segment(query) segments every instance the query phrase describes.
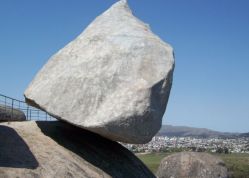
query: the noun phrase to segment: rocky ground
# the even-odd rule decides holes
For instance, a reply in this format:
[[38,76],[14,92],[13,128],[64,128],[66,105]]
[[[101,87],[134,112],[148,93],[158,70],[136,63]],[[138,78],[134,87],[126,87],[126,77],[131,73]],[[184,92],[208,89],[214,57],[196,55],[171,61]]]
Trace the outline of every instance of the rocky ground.
[[42,122],[26,121],[24,122],[20,122],[0,123],[0,177],[9,178],[16,177],[35,178],[43,177],[50,178],[59,177],[57,178],[70,177],[155,177],[138,158],[118,143],[108,140],[90,132],[84,130],[62,122],[57,121],[51,122]]

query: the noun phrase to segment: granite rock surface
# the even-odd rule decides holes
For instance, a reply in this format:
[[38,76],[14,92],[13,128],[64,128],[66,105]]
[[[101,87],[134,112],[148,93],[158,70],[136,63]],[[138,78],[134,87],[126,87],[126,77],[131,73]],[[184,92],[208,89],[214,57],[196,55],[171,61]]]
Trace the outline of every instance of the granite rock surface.
[[227,168],[225,167],[225,163],[219,158],[210,154],[206,153],[190,152],[180,152],[182,153],[178,153],[165,157],[161,162],[157,172],[157,177],[160,178],[173,178],[171,177],[180,178],[227,178],[228,176]]
[[116,142],[104,138],[98,135],[66,123],[55,121],[26,121],[24,122],[20,122],[0,123],[0,177],[3,178],[111,178],[109,177],[118,178],[144,178],[146,177],[151,178],[155,177],[141,161],[131,152]]
[[0,122],[7,121],[24,121],[26,120],[26,116],[25,116],[24,112],[19,109],[9,107],[9,106],[0,105]]
[[170,92],[172,81],[174,65],[174,56],[172,47],[163,41],[150,30],[149,26],[141,21],[133,15],[126,1],[122,0],[116,3],[98,17],[76,38],[50,58],[46,64],[39,72],[26,90],[24,95],[28,103],[45,111],[59,119],[96,133],[112,140],[130,143],[145,143],[150,141],[160,128]]

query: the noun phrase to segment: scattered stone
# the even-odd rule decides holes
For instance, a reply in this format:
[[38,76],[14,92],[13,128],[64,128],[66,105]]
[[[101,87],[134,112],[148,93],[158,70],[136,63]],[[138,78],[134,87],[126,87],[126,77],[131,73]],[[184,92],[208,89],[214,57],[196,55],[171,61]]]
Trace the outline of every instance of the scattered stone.
[[112,140],[130,143],[148,143],[161,127],[161,123],[166,107],[171,88],[174,65],[174,57],[172,47],[164,42],[157,36],[152,33],[148,25],[134,17],[125,0],[121,0],[93,21],[78,37],[56,53],[40,71],[33,80],[25,92],[26,101],[30,104],[45,111],[59,119],[96,133]]
[[18,109],[12,108],[8,106],[0,105],[0,122],[9,121],[24,121],[26,120],[26,116],[25,116],[24,112]]
[[160,178],[194,178],[227,178],[228,176],[227,168],[225,167],[225,163],[219,158],[210,154],[206,153],[188,152],[180,152],[182,153],[178,153],[165,157],[161,162],[157,172],[157,177]]
[[42,121],[38,122],[30,121],[24,122],[0,123],[0,178],[12,178],[16,177],[25,178],[95,178],[105,178],[109,177],[120,178],[136,178],[155,177],[141,161],[133,154],[128,150],[116,142],[111,141],[93,133],[65,123],[57,121]]

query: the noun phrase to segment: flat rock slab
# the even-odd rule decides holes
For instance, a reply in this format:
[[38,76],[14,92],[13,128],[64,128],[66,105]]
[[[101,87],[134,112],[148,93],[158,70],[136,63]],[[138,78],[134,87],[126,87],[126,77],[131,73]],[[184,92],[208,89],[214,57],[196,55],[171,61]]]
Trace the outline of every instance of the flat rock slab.
[[115,177],[119,178],[146,177],[155,177],[139,159],[132,153],[118,143],[108,140],[98,135],[71,125],[57,121],[52,121],[48,122],[44,121],[37,122],[31,121],[25,121],[27,122],[0,123],[0,177],[9,178],[17,177],[34,178],[84,178]]
[[227,178],[228,176],[227,168],[225,167],[225,163],[219,158],[210,154],[206,153],[188,152],[183,152],[179,153],[173,154],[164,158],[161,162],[157,172],[157,177],[160,178],[213,178]]
[[29,104],[44,110],[58,119],[63,120],[72,124],[96,133],[115,141],[120,141],[130,143],[145,143],[150,141],[160,128],[162,120],[166,107],[171,87],[174,64],[174,59],[173,50],[171,46],[162,41],[159,37],[152,33],[148,25],[142,22],[134,16],[128,6],[126,1],[122,0],[115,4],[92,22],[79,36],[50,58],[46,65],[42,68],[33,80],[25,92],[26,100]]

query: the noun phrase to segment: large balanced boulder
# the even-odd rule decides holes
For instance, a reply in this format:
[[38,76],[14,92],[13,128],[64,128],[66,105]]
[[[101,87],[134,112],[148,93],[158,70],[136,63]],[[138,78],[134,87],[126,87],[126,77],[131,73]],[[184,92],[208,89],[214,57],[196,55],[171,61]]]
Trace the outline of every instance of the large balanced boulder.
[[177,153],[169,156],[163,159],[161,162],[157,172],[157,177],[160,178],[227,178],[228,176],[227,170],[224,163],[221,159],[217,157],[207,153],[187,152],[180,152],[182,153]]
[[59,121],[52,121],[48,122],[44,121],[37,122],[31,121],[22,122],[0,123],[0,177],[3,178],[89,178],[105,178],[109,177],[124,178],[139,178],[155,177],[141,161],[132,153],[117,142],[111,141],[93,133]]
[[18,109],[3,105],[0,105],[0,122],[7,121],[24,121],[26,120],[26,116],[25,116],[24,112]]
[[133,16],[125,0],[121,0],[93,21],[79,36],[50,58],[46,65],[42,68],[25,91],[25,98],[28,103],[45,111],[59,119],[101,135],[111,140],[132,143],[147,143],[157,133],[161,126],[161,122],[165,111],[171,87],[174,64],[174,57],[172,47],[164,42],[157,36],[152,33],[148,25]]

